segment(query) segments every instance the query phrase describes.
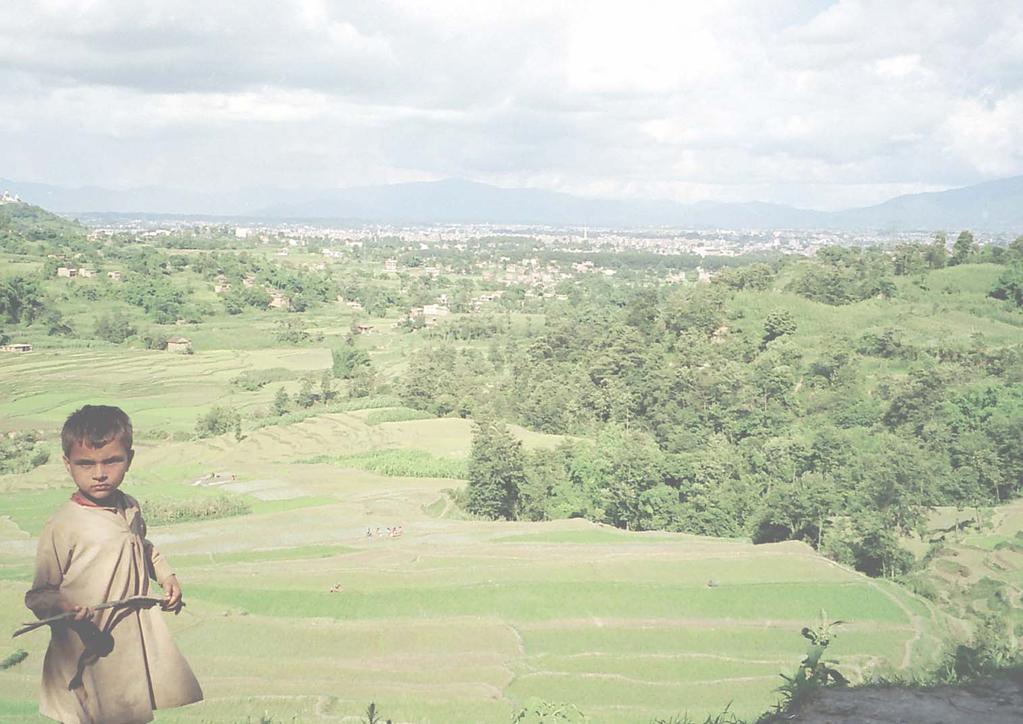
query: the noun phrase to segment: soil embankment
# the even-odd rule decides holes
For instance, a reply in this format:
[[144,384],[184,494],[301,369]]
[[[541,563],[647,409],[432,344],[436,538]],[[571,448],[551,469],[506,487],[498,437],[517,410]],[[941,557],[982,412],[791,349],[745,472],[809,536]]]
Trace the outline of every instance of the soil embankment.
[[942,686],[930,688],[892,687],[830,688],[824,690],[798,713],[786,720],[803,724],[1019,724],[1023,719],[1023,670],[1018,670],[1006,675],[955,686]]

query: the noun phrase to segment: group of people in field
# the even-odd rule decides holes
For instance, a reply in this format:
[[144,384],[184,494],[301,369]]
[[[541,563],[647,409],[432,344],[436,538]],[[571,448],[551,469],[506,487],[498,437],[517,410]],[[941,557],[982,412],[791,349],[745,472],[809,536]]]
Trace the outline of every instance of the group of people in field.
[[393,527],[389,527],[385,530],[379,526],[375,530],[371,528],[367,528],[366,533],[366,538],[381,537],[394,538],[401,537],[404,531],[403,526],[399,525]]

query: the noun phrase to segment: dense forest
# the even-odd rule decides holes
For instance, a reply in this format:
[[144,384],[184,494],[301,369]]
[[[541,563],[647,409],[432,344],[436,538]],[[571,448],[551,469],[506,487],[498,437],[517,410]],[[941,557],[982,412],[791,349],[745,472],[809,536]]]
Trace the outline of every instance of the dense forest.
[[[437,414],[461,414],[515,422],[534,429],[579,437],[557,449],[523,454],[496,422],[480,422],[466,505],[481,516],[539,520],[575,516],[638,530],[665,529],[723,536],[749,535],[759,542],[799,539],[872,575],[894,574],[908,567],[912,558],[898,546],[898,536],[920,530],[928,505],[988,506],[1018,494],[1023,484],[1023,344],[991,345],[983,335],[920,338],[900,325],[905,310],[888,301],[904,286],[931,306],[922,316],[946,314],[956,279],[966,279],[971,263],[996,261],[1003,266],[985,301],[991,314],[1023,326],[1019,295],[1023,238],[1006,249],[977,251],[968,233],[961,235],[946,259],[944,241],[883,251],[827,248],[814,260],[777,266],[755,265],[723,272],[709,285],[625,288],[601,283],[579,287],[569,302],[548,314],[544,329],[527,340],[495,332],[484,351],[439,342],[414,357],[400,389],[405,404]],[[854,321],[800,337],[803,311],[824,304],[837,309],[866,300],[889,308],[892,316],[882,329],[858,329]],[[942,289],[928,289],[946,265],[964,268],[942,272]],[[756,309],[773,298],[777,309]]]

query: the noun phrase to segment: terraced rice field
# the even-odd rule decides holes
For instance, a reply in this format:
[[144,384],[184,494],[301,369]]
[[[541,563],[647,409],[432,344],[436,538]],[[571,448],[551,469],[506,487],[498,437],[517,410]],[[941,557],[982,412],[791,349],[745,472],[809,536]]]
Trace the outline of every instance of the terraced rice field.
[[[126,490],[138,497],[181,500],[228,491],[251,502],[250,515],[151,528],[150,537],[175,564],[189,604],[181,616],[169,619],[207,694],[203,705],[157,713],[160,722],[239,722],[269,714],[277,721],[357,721],[371,700],[394,722],[505,722],[532,698],[574,704],[595,722],[642,722],[687,712],[698,717],[724,709],[751,717],[773,704],[781,673],[792,673],[806,649],[798,631],[825,609],[829,618],[846,620],[831,651],[853,677],[873,668],[908,670],[928,663],[937,650],[938,620],[921,599],[826,561],[799,543],[767,545],[665,533],[630,533],[577,520],[536,523],[481,522],[445,517],[445,489],[461,484],[453,479],[390,477],[336,463],[298,463],[321,454],[340,461],[371,450],[419,450],[437,458],[464,459],[470,447],[470,423],[460,419],[366,423],[367,411],[317,416],[293,425],[253,430],[246,438],[141,444]],[[6,361],[0,368],[0,413],[9,427],[53,429],[70,409],[87,400],[118,400],[144,425],[175,427],[212,404],[199,387],[222,393],[237,364],[307,368],[326,365],[326,355],[302,350],[293,354],[205,353],[158,363],[146,352],[118,361],[85,351],[73,360],[38,359],[36,377],[22,385],[23,370]],[[26,475],[0,477],[0,628],[9,631],[28,616],[20,601],[30,579],[35,536],[47,514],[69,493],[60,464],[52,462]],[[43,631],[0,645],[0,659],[21,645],[29,651],[28,660],[0,674],[0,721],[36,722],[35,696],[47,633]],[[557,444],[558,438],[517,430],[527,447]],[[401,538],[365,534],[399,524],[405,529]]]

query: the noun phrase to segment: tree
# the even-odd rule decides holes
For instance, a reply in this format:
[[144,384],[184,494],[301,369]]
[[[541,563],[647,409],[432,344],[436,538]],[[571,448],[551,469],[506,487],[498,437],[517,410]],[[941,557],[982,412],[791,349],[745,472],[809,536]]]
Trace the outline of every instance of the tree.
[[764,323],[765,329],[763,340],[764,345],[781,336],[793,334],[796,330],[797,326],[794,317],[788,310],[782,309],[776,309],[769,313]]
[[481,420],[474,424],[468,472],[467,495],[467,508],[471,513],[492,519],[514,519],[519,495],[519,490],[526,482],[524,457],[520,442],[511,435],[503,424],[490,420]]
[[279,417],[287,414],[290,403],[290,399],[283,386],[278,388],[273,401],[273,411],[275,415]]
[[[606,426],[599,434],[592,469],[592,481],[599,490],[605,514],[604,521],[615,526],[632,530],[649,528],[654,525],[648,517],[671,518],[674,514],[667,505],[663,491],[644,495],[664,480],[664,457],[651,435],[615,424]],[[674,500],[678,504],[677,492]]]
[[118,310],[101,317],[96,323],[95,336],[106,341],[119,344],[136,333],[136,328],[129,318],[123,313]]
[[970,258],[975,252],[975,242],[972,233],[967,230],[963,230],[958,236],[953,245],[953,251],[952,256],[948,261],[948,265],[957,265],[967,263]]
[[1010,259],[1017,261],[1023,261],[1023,234],[1015,238],[1012,242],[1010,242],[1007,248],[1007,252]]
[[44,308],[43,295],[38,280],[23,276],[15,276],[0,280],[0,317],[11,323],[26,322],[32,322]]
[[205,438],[225,434],[229,432],[236,432],[236,437],[240,435],[240,414],[232,408],[225,406],[215,406],[207,414],[200,417],[197,422],[195,431],[198,438]]
[[350,379],[348,394],[348,398],[362,398],[371,396],[376,389],[377,381],[376,374],[372,367],[368,365],[364,365],[356,368]]
[[946,265],[947,259],[947,237],[942,231],[935,235],[933,242],[927,249],[925,256],[928,265],[930,269],[941,269]]
[[1003,272],[987,296],[994,298],[1009,301],[1017,307],[1023,308],[1023,263],[1016,263]]
[[75,330],[71,325],[63,316],[59,310],[54,309],[47,312],[44,318],[44,322],[47,328],[47,334],[51,336],[74,336]]
[[325,404],[332,400],[335,394],[332,384],[333,378],[332,372],[329,370],[324,370],[320,380],[320,400]]
[[305,378],[298,394],[296,395],[295,400],[298,405],[304,408],[309,408],[315,403],[316,397],[313,391],[313,386],[312,382],[309,378]]
[[775,487],[764,499],[758,517],[755,522],[752,538],[755,543],[765,543],[791,539],[802,540],[819,549],[822,543],[827,523],[840,503],[841,497],[831,476],[818,473],[807,473],[795,483]]
[[358,369],[370,364],[369,355],[364,351],[357,348],[353,337],[349,334],[341,347],[332,350],[332,373],[335,378],[344,379],[352,379]]
[[310,336],[305,330],[301,320],[291,318],[279,321],[275,325],[274,332],[275,340],[290,344],[300,344],[309,340]]
[[670,331],[677,335],[687,331],[692,331],[708,337],[718,329],[725,320],[724,300],[725,296],[720,285],[704,285],[696,287],[683,287],[669,298],[663,308],[662,315],[662,324]]

